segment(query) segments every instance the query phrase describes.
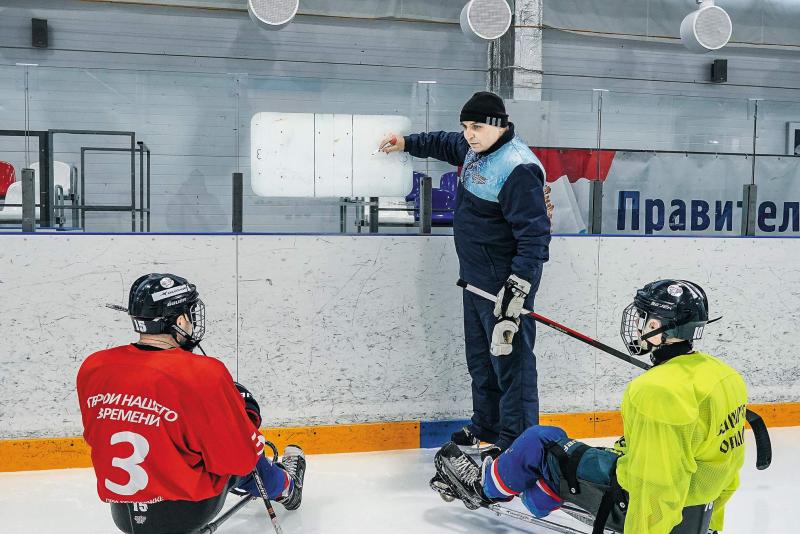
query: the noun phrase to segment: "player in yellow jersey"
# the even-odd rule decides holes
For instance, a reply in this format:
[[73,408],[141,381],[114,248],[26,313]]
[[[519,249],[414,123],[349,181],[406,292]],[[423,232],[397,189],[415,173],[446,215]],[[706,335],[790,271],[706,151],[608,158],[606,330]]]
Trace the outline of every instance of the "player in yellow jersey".
[[713,356],[694,350],[693,343],[700,339],[709,320],[707,295],[697,284],[682,280],[659,280],[637,291],[634,301],[623,311],[621,335],[631,355],[649,354],[654,367],[630,382],[624,394],[621,409],[625,434],[612,449],[591,447],[571,439],[560,428],[544,426],[529,427],[504,453],[495,458],[487,457],[480,466],[451,443],[446,445],[436,454],[437,475],[430,483],[438,491],[462,499],[469,509],[519,497],[535,517],[544,517],[567,501],[591,513],[595,518],[594,532],[603,532],[603,527],[630,534],[702,534],[723,529],[725,504],[739,485],[739,472],[744,460],[744,431],[747,396],[744,380],[737,371]]

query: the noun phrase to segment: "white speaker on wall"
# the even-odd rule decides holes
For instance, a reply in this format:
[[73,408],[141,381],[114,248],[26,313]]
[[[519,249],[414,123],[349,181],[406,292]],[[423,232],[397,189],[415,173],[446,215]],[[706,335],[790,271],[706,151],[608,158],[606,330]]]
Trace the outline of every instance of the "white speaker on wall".
[[463,33],[475,42],[484,42],[497,39],[504,35],[510,27],[512,22],[512,12],[506,0],[470,0],[461,10],[460,23]]
[[714,4],[714,0],[697,0],[698,9],[684,18],[680,28],[681,41],[685,47],[692,51],[699,52],[706,52],[720,49],[728,43],[732,34],[732,22],[727,12]]
[[288,25],[296,15],[299,8],[299,0],[248,0],[248,11],[251,18],[259,27],[269,30],[278,30]]

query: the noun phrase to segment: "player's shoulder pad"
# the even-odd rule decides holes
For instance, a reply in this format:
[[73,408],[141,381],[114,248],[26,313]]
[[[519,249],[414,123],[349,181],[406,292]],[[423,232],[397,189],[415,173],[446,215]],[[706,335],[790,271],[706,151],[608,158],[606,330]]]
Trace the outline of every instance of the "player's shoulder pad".
[[196,356],[197,360],[194,363],[200,372],[210,373],[214,375],[228,375],[230,374],[227,368],[223,362],[217,358],[212,356]]
[[169,368],[172,372],[173,379],[184,380],[196,387],[207,385],[214,387],[221,380],[232,380],[230,373],[222,361],[214,357],[197,355],[186,352],[179,355],[173,355],[169,363]]
[[691,380],[662,365],[650,370],[631,381],[625,393],[626,398],[635,411],[652,420],[673,425],[685,425],[696,421],[699,416],[699,408]]
[[80,368],[87,368],[104,364],[108,358],[112,358],[117,354],[128,349],[129,345],[122,345],[96,351],[87,356],[83,361]]

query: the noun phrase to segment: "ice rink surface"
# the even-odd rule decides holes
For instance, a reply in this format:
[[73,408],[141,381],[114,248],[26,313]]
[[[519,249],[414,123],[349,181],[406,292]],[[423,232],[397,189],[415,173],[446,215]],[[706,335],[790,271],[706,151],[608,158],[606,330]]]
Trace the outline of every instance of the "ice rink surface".
[[[553,533],[510,518],[501,518],[486,510],[469,511],[459,502],[445,503],[427,486],[433,472],[433,449],[309,456],[303,503],[299,511],[287,512],[279,505],[275,505],[284,533],[333,534],[355,533],[394,534],[452,533],[467,534]],[[94,474],[90,468],[65,470],[11,473],[0,474],[0,513],[3,534],[111,534],[116,532],[107,505],[96,499]],[[747,432],[747,460],[742,472],[742,485],[727,507],[725,534],[787,534],[799,532],[800,528],[793,520],[800,497],[800,427],[770,429],[774,453],[772,467],[765,471],[755,470],[755,450],[751,432]],[[261,502],[253,501],[222,526],[218,532],[225,534],[270,534],[274,532]],[[593,445],[611,445],[613,439],[585,440]],[[551,518],[581,526],[557,512]],[[231,495],[225,508],[235,502]],[[513,507],[522,509],[517,499]]]

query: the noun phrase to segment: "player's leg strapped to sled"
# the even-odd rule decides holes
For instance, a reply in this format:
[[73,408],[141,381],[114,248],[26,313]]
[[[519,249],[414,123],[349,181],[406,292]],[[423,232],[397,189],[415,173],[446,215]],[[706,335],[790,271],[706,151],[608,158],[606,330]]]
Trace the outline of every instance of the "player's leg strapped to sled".
[[[481,466],[451,442],[442,447],[435,456],[436,475],[429,484],[447,501],[461,499],[468,509],[486,508],[496,513],[543,526],[562,533],[582,533],[580,530],[545,519],[552,511],[560,509],[579,520],[592,526],[594,534],[623,532],[628,501],[627,493],[617,483],[615,473],[618,453],[610,449],[592,447],[571,439],[559,427],[533,426],[517,439],[509,450],[496,458],[486,457]],[[672,530],[672,534],[707,534],[712,511],[710,504],[686,507],[683,512],[683,521]],[[519,496],[532,516],[499,505],[512,499]]]
[[[579,533],[576,529],[543,519],[556,508],[592,526],[594,534],[623,532],[624,527],[637,533],[670,531],[674,534],[703,534],[723,527],[725,504],[738,486],[738,472],[744,460],[743,436],[746,419],[753,430],[757,448],[757,469],[767,469],[772,458],[768,430],[759,416],[747,408],[746,385],[738,372],[717,358],[694,349],[694,342],[700,339],[709,320],[707,295],[699,285],[685,280],[656,280],[637,291],[632,303],[623,310],[620,333],[629,355],[533,312],[521,311],[542,323],[648,372],[632,380],[624,392],[621,409],[626,435],[635,446],[619,441],[614,450],[590,447],[569,438],[557,427],[534,426],[525,431],[505,452],[478,465],[451,441],[435,455],[436,475],[429,484],[446,500],[461,499],[469,509],[484,508],[565,533]],[[497,504],[519,495],[531,516]],[[460,280],[458,285],[491,301],[496,297]],[[633,357],[649,354],[652,365]],[[631,493],[631,504],[617,477]]]
[[[282,533],[269,500],[281,503],[288,510],[294,510],[300,507],[305,470],[305,458],[302,449],[295,445],[289,445],[285,448],[283,457],[279,460],[277,448],[270,441],[264,441],[265,449],[270,449],[272,454],[271,460],[261,454],[253,472],[245,476],[231,476],[221,494],[199,501],[162,501],[150,504],[140,503],[111,503],[112,517],[117,527],[126,534],[210,534],[253,499],[262,498],[277,534]],[[257,427],[261,424],[260,408],[250,392],[242,384],[235,383],[245,402],[245,411]],[[212,521],[222,511],[228,492],[241,497],[240,501],[224,514]]]
[[[288,510],[295,510],[300,506],[302,497],[302,487],[305,470],[305,460],[303,452],[299,447],[292,445],[285,447],[283,458],[279,461],[276,447],[267,440],[266,445],[273,452],[271,461],[265,457],[261,457],[254,473],[243,477],[230,477],[225,491],[218,495],[199,501],[163,501],[149,504],[141,503],[111,503],[112,517],[117,527],[126,534],[172,534],[185,533],[210,534],[216,531],[219,526],[252,499],[261,497],[255,477],[259,477],[268,499],[274,499],[279,502]],[[227,512],[212,522],[222,509],[228,493],[241,496],[241,500]],[[287,485],[284,471],[288,476],[289,482]]]

